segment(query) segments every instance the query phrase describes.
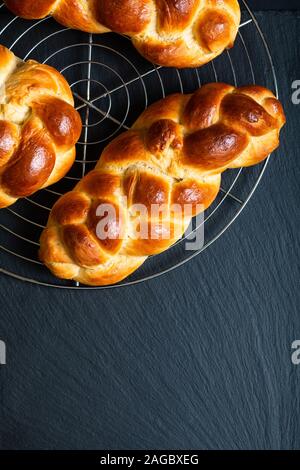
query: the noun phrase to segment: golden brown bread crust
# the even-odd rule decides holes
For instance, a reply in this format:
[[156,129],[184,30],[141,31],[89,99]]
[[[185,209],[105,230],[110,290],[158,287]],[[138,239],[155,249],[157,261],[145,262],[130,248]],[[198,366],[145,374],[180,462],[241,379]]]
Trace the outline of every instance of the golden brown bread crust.
[[61,74],[51,67],[33,61],[23,62],[10,51],[4,47],[0,45],[0,208],[6,207],[14,203],[18,198],[30,195],[42,188],[54,183],[63,177],[74,162],[75,154],[75,145],[80,135],[82,127],[80,117],[75,109],[72,95],[69,86]]
[[[278,146],[280,130],[286,120],[281,104],[268,89],[256,86],[237,88],[224,83],[207,84],[191,95],[172,95],[154,104],[144,111],[131,130],[120,135],[106,147],[95,169],[81,180],[73,191],[60,198],[53,208],[47,227],[42,234],[40,254],[41,259],[56,276],[66,279],[72,279],[88,285],[101,285],[112,284],[122,280],[138,268],[148,256],[164,251],[182,236],[192,217],[211,205],[219,191],[222,172],[229,168],[246,167],[260,162]],[[97,211],[107,205],[115,208],[115,216],[107,218],[107,238],[98,237],[97,226],[106,213]],[[146,227],[146,235],[140,236],[136,228],[142,221]],[[135,203],[147,211],[139,217],[133,210]],[[153,206],[164,209],[163,215],[149,212]],[[182,216],[185,205],[190,206],[190,214]]]
[[224,49],[232,46],[236,37],[240,21],[240,8],[237,0],[5,0],[7,7],[14,13],[19,16],[30,19],[36,19],[51,15],[59,22],[65,26],[93,33],[100,33],[111,31],[130,36],[135,46],[143,56],[152,62],[165,66],[181,67],[194,67],[203,65],[222,53]]

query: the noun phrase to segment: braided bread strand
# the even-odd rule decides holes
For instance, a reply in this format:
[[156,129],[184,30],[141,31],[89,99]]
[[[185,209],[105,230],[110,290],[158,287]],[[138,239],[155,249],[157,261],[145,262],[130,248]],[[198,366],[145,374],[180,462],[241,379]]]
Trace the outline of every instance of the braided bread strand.
[[61,74],[51,67],[43,65],[31,60],[25,63],[20,60],[11,51],[0,45],[0,209],[15,203],[18,198],[28,196],[40,189],[53,184],[64,176],[73,164],[75,157],[75,144],[80,137],[82,125],[80,117],[75,109],[72,94],[69,86]]
[[[229,168],[246,167],[260,162],[278,146],[280,129],[286,121],[281,104],[269,90],[258,86],[236,88],[225,84],[215,83],[206,85],[191,95],[172,95],[154,104],[144,111],[132,128],[119,136],[106,147],[95,169],[81,180],[73,191],[60,198],[53,208],[47,227],[41,237],[40,258],[56,276],[66,279],[72,279],[88,285],[107,285],[120,281],[137,269],[149,256],[164,251],[182,236],[192,216],[209,207],[217,196],[220,186],[222,172]],[[141,222],[131,210],[134,203],[150,209],[154,205],[165,205],[169,209],[162,219],[147,212],[145,221],[149,226],[149,232],[158,236],[141,237],[137,235],[136,225]],[[96,225],[102,220],[97,210],[103,203],[114,207],[116,216],[107,222],[107,238],[99,239]],[[182,218],[180,213],[174,213],[171,208],[173,204],[183,208],[187,203],[193,208],[189,218]]]
[[224,49],[232,46],[236,37],[240,21],[240,8],[237,0],[5,0],[6,5],[13,13],[24,18],[33,19],[41,18],[51,15],[60,23],[68,27],[94,33],[102,33],[110,31],[131,36],[134,45],[144,57],[152,62],[163,66],[174,67],[197,67],[209,62],[224,51]]

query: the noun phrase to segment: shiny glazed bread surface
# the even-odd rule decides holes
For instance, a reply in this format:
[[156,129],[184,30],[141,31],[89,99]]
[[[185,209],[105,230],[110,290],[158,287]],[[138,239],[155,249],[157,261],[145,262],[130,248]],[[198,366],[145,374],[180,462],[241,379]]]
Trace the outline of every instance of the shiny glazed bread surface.
[[43,65],[31,60],[24,62],[18,59],[11,51],[0,45],[0,209],[12,204],[19,198],[31,195],[38,190],[56,182],[64,176],[74,162],[75,154],[75,145],[80,135],[82,126],[79,114],[75,111],[72,94],[69,86],[61,74],[51,67]]
[[[144,112],[130,130],[120,135],[106,147],[95,169],[81,180],[73,191],[60,198],[53,208],[47,227],[42,234],[40,254],[41,259],[56,276],[66,279],[72,279],[88,285],[105,285],[119,282],[137,269],[148,257],[166,250],[181,237],[193,216],[209,207],[216,197],[220,188],[221,175],[226,169],[250,166],[263,161],[279,144],[279,132],[285,121],[283,108],[270,90],[257,86],[235,87],[219,83],[207,84],[191,95],[174,94],[152,105]],[[96,210],[106,203],[115,209],[115,217],[107,219],[107,237],[102,239],[98,236],[97,225],[104,217]],[[143,221],[149,228],[149,236],[138,236],[137,224],[142,220],[131,208],[137,204],[150,210],[142,215]],[[166,208],[163,217],[151,214],[150,208],[154,205]],[[186,204],[192,209],[188,216],[181,217]]]
[[237,0],[5,0],[6,5],[15,14],[28,19],[36,19],[51,15],[59,22],[65,26],[93,33],[102,33],[110,31],[131,36],[134,45],[142,55],[152,62],[165,66],[179,67],[194,67],[203,65],[222,53],[224,49],[232,46],[236,37],[240,21],[240,8]]

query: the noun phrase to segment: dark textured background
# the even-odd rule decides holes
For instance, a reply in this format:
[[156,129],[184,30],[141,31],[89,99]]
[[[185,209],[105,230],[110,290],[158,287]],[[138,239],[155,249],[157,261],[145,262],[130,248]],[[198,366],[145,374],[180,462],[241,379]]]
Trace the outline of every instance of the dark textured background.
[[295,10],[299,9],[299,0],[248,0],[248,5],[254,10]]
[[257,12],[257,18],[270,43],[279,79],[280,93],[288,118],[280,150],[276,152],[260,186],[244,212],[226,234],[200,256],[179,270],[143,285],[111,291],[91,292],[63,292],[24,284],[4,276],[0,277],[0,338],[7,342],[7,365],[0,367],[1,392],[0,449],[68,449],[197,448],[201,449],[300,448],[299,406],[300,392],[300,368],[291,364],[291,342],[300,338],[299,250],[299,180],[300,108],[291,104],[291,82],[300,78],[299,54],[300,46],[300,15],[296,12]]

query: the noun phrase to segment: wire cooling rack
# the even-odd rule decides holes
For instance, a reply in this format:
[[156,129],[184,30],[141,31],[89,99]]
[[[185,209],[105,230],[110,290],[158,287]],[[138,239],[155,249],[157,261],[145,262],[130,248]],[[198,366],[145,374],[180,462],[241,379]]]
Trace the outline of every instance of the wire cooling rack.
[[[32,23],[15,17],[7,11],[4,5],[0,5],[0,42],[10,48],[17,55],[25,60],[31,58],[55,67],[64,75],[70,84],[76,100],[76,106],[83,120],[83,131],[77,147],[77,158],[69,174],[57,184],[19,201],[11,207],[0,211],[0,272],[21,280],[50,287],[77,289],[100,289],[127,286],[151,279],[177,268],[201,253],[224,233],[230,227],[249,201],[258,185],[267,166],[268,160],[256,167],[225,172],[222,179],[222,188],[216,201],[205,214],[204,226],[205,242],[201,249],[187,252],[185,236],[165,253],[150,258],[143,266],[126,280],[118,285],[92,288],[54,278],[38,259],[39,238],[54,203],[64,193],[71,190],[79,179],[94,167],[102,150],[112,138],[129,128],[148,105],[174,92],[191,93],[204,83],[221,81],[241,85],[255,83],[271,88],[278,97],[277,81],[273,63],[267,43],[257,22],[246,2],[242,0],[243,7],[242,20],[234,48],[200,69],[178,70],[156,66],[143,59],[134,48],[128,38],[113,33],[98,35],[87,34],[62,27],[49,17]],[[203,229],[200,225],[194,227],[194,232]]]

